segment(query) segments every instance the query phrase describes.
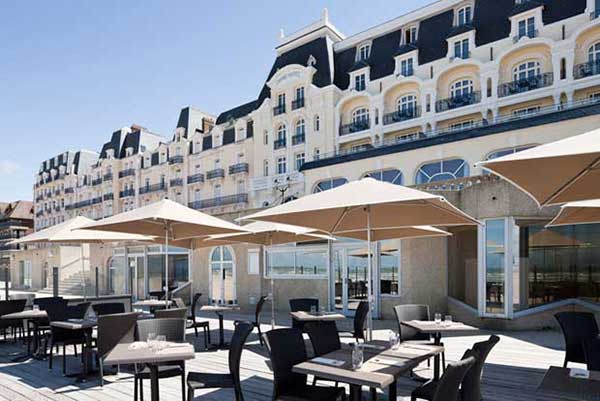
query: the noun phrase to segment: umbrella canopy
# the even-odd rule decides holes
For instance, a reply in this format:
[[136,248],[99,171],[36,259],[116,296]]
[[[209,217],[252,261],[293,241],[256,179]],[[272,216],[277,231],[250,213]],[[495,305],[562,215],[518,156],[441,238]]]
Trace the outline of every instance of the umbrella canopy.
[[478,163],[477,166],[485,168],[504,178],[533,197],[540,206],[559,204],[568,202],[600,198],[600,142],[600,130],[595,130],[590,132],[551,143],[488,161]]
[[476,220],[446,201],[444,197],[401,186],[388,183],[369,178],[365,178],[322,192],[306,196],[290,202],[243,217],[239,220],[258,220],[305,226],[333,235],[367,229],[367,219],[370,218],[371,230],[427,225],[451,226],[479,224]]
[[[407,227],[390,228],[376,229],[372,229],[371,241],[380,241],[390,239],[409,239],[452,236],[452,234],[446,231],[430,226],[411,226]],[[355,230],[357,231],[339,232],[338,236],[362,240],[367,241],[367,230]]]
[[64,222],[36,232],[11,242],[13,244],[55,243],[76,244],[115,242],[152,241],[153,237],[144,235],[115,232],[88,230],[81,229],[81,227],[94,223],[94,220],[81,216],[79,216]]
[[297,242],[321,241],[334,239],[326,235],[316,233],[314,229],[286,224],[266,222],[259,221],[242,226],[243,229],[248,231],[248,233],[215,235],[208,238],[203,241],[206,246],[216,246],[222,242],[223,244],[237,242],[249,243],[268,246]]
[[546,226],[548,227],[569,225],[578,224],[589,224],[600,223],[600,199],[591,200],[576,202],[571,202],[562,206],[559,214]]

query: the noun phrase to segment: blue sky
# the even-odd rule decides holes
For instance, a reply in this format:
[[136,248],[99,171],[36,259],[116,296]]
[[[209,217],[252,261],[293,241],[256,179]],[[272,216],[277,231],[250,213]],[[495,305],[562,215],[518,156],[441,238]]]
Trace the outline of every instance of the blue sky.
[[24,0],[3,3],[0,18],[0,157],[0,201],[32,198],[33,177],[41,161],[67,150],[88,149],[97,151],[115,129],[135,123],[165,136],[171,136],[181,107],[192,104],[214,114],[256,98],[274,60],[274,48],[280,28],[290,33],[318,19],[324,7],[328,7],[331,21],[346,35],[351,35],[427,4],[431,0],[240,1],[129,1]]

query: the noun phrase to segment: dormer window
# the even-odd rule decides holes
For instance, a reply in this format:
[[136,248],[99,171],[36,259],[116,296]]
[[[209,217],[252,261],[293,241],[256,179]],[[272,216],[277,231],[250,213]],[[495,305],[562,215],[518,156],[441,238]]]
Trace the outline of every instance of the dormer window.
[[364,73],[360,73],[362,74],[358,74],[355,76],[354,85],[354,89],[357,91],[364,91],[366,88],[366,74]]
[[470,54],[469,47],[469,39],[463,39],[455,42],[454,43],[454,57],[457,58],[464,59],[468,59]]
[[532,16],[518,21],[518,35],[517,39],[520,39],[524,37],[533,38],[537,36],[536,32],[535,21],[535,17]]
[[472,20],[472,7],[470,6],[466,6],[464,7],[459,9],[456,15],[457,15],[456,26],[462,26],[471,24]]
[[357,54],[357,61],[366,61],[370,58],[371,45],[369,42],[368,44],[364,44],[359,47]]
[[415,26],[411,26],[406,29],[404,33],[404,44],[408,45],[409,44],[413,44],[417,42],[417,27]]
[[400,74],[405,77],[408,77],[413,75],[414,74],[413,65],[413,58],[409,58],[407,59],[401,60],[400,65]]

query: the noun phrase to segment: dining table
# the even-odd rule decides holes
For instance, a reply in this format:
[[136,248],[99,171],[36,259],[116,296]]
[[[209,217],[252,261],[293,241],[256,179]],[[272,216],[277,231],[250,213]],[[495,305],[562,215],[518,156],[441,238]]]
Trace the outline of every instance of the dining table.
[[78,382],[85,382],[89,376],[95,373],[92,362],[93,348],[92,338],[93,330],[98,324],[96,319],[69,319],[65,321],[54,321],[50,322],[50,326],[66,330],[79,331],[83,333],[85,338],[85,342],[83,345],[82,354],[82,372],[68,377],[76,376]]
[[225,305],[204,305],[200,307],[200,311],[205,312],[211,312],[216,314],[218,318],[219,322],[219,343],[214,345],[213,344],[213,348],[220,349],[228,349],[229,344],[225,342],[224,337],[224,314],[232,312],[239,310],[239,306]]
[[444,351],[444,347],[432,345],[425,345],[401,344],[395,348],[391,347],[387,341],[373,341],[358,345],[363,348],[363,355],[364,361],[361,367],[353,370],[352,361],[352,346],[344,343],[340,349],[295,365],[291,370],[296,373],[310,375],[323,379],[348,384],[350,388],[350,401],[361,401],[363,387],[368,387],[372,393],[377,390],[388,391],[388,397],[391,401],[396,399],[396,382],[399,377],[409,372],[424,361]]
[[294,312],[290,312],[290,315],[293,319],[303,323],[314,321],[341,321],[346,319],[346,316],[340,313],[334,312],[317,312],[313,313],[304,311],[298,311]]
[[151,401],[159,401],[159,388],[158,365],[170,362],[191,360],[195,358],[195,351],[193,345],[186,343],[164,342],[163,346],[158,349],[153,349],[145,342],[136,342],[132,343],[122,343],[117,345],[108,353],[104,359],[105,365],[119,365],[134,364],[147,365],[150,371],[151,393]]
[[[402,321],[401,324],[416,330],[421,333],[431,335],[434,340],[434,345],[439,346],[442,344],[442,336],[445,335],[470,333],[471,334],[479,332],[478,328],[461,323],[462,322],[434,321],[412,320],[410,321]],[[434,356],[434,380],[439,380],[441,371],[440,354]]]
[[7,314],[2,316],[1,319],[10,320],[21,320],[29,325],[29,323],[33,324],[33,347],[31,347],[31,341],[28,342],[27,352],[16,356],[11,360],[14,362],[21,362],[32,357],[35,359],[42,359],[44,355],[40,355],[39,350],[40,341],[39,340],[39,322],[48,318],[47,311],[36,309],[28,309],[23,311]]
[[581,401],[600,401],[600,371],[589,371],[581,369],[573,369],[551,366],[545,374],[537,390],[540,395],[558,397],[562,400]]

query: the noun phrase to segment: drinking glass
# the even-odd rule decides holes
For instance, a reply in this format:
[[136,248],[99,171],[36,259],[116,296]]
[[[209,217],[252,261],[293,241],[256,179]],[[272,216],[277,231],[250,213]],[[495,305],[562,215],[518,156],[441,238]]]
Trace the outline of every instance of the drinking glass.
[[363,352],[362,345],[357,343],[355,343],[352,350],[352,368],[353,370],[357,370],[361,368],[363,364]]
[[157,335],[156,338],[157,347],[158,351],[159,351],[166,348],[167,344],[165,335]]
[[440,324],[442,318],[440,313],[435,313],[434,316],[434,320],[436,324]]
[[400,339],[398,333],[397,334],[394,330],[390,331],[389,341],[390,347],[392,350],[396,350],[399,348],[400,344]]
[[316,306],[312,305],[310,308],[310,314],[315,315],[316,313]]
[[447,323],[445,324],[451,325],[453,322],[452,316],[450,315],[446,315],[444,319],[444,321]]
[[39,306],[38,304],[34,304],[33,307],[33,311],[39,311],[40,309],[39,310]]
[[147,343],[150,349],[153,349],[155,345],[156,339],[156,333],[149,333],[147,337]]

